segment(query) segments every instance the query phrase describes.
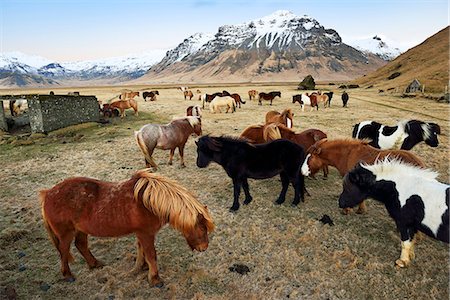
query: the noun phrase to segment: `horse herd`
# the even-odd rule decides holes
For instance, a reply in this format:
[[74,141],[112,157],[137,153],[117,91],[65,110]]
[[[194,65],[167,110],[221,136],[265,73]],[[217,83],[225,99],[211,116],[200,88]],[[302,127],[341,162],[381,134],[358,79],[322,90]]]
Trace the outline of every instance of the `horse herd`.
[[[313,177],[320,170],[327,176],[329,166],[335,167],[343,178],[343,189],[337,204],[346,214],[357,205],[359,214],[367,211],[363,201],[369,197],[384,203],[389,214],[394,220],[400,233],[402,250],[396,266],[407,267],[414,257],[414,241],[418,230],[443,242],[449,243],[449,211],[450,186],[436,180],[437,174],[427,168],[421,159],[408,150],[423,141],[431,147],[438,147],[439,124],[416,120],[402,121],[395,126],[386,126],[373,121],[363,121],[354,126],[352,138],[329,140],[326,133],[314,127],[297,133],[294,129],[293,114],[291,109],[267,112],[264,125],[249,125],[238,137],[202,135],[201,111],[199,106],[193,106],[187,109],[188,116],[174,119],[169,124],[147,124],[135,132],[135,140],[144,157],[147,169],[136,172],[129,180],[113,183],[84,177],[68,178],[50,189],[40,192],[43,219],[51,240],[58,251],[61,259],[61,271],[66,281],[74,281],[69,265],[71,261],[70,246],[73,239],[77,248],[91,269],[102,265],[89,250],[86,236],[115,237],[134,233],[137,238],[137,257],[133,272],[138,272],[148,265],[148,279],[151,285],[159,287],[163,285],[158,273],[154,243],[156,235],[163,225],[168,223],[183,234],[192,250],[205,251],[208,246],[208,235],[214,228],[213,220],[206,206],[202,205],[192,193],[175,181],[153,172],[159,169],[152,156],[155,149],[169,150],[169,165],[171,165],[176,147],[179,151],[181,167],[185,167],[184,148],[189,137],[193,134],[200,137],[195,143],[197,147],[197,167],[206,168],[212,162],[219,164],[233,181],[233,201],[230,211],[235,213],[240,207],[240,195],[243,188],[245,197],[243,204],[248,205],[252,200],[248,179],[265,179],[279,175],[281,180],[281,190],[275,201],[276,205],[284,203],[289,185],[294,187],[293,207],[305,201],[305,176]],[[212,103],[217,98],[233,99],[234,105],[230,109],[235,110],[237,101],[231,94],[225,91],[213,97],[198,91],[201,100]],[[259,93],[260,100],[271,101],[282,93]],[[330,105],[332,94],[322,98]],[[258,92],[253,90],[248,93],[254,98]],[[307,97],[318,100],[319,93]],[[396,144],[401,145],[400,149],[392,149]],[[306,104],[302,94],[299,100]],[[219,103],[213,110],[220,109]]]

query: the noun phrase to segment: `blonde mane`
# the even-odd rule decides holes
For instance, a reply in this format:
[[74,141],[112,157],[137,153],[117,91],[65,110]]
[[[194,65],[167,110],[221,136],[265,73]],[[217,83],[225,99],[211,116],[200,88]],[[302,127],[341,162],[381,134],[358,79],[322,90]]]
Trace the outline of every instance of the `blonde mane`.
[[436,180],[438,173],[430,169],[426,169],[409,164],[402,161],[396,158],[391,158],[387,156],[383,159],[375,161],[375,163],[371,165],[363,163],[361,166],[366,169],[370,171],[377,176],[383,177],[387,175],[401,175],[401,177],[419,177],[430,180]]
[[263,139],[266,141],[271,141],[282,138],[280,131],[276,123],[270,123],[264,127],[263,135]]
[[137,172],[135,176],[140,177],[137,181],[134,187],[134,196],[137,201],[139,194],[142,191],[142,201],[145,207],[159,218],[163,224],[168,222],[172,226],[183,233],[188,233],[196,226],[198,215],[201,214],[205,218],[208,232],[214,231],[214,225],[211,217],[206,207],[201,204],[192,193],[178,183],[161,175],[150,172],[150,169],[144,169]]
[[172,118],[172,122],[182,120],[187,120],[191,126],[192,127],[193,127],[201,123],[201,121],[200,117],[196,116],[186,116],[184,117],[174,117]]

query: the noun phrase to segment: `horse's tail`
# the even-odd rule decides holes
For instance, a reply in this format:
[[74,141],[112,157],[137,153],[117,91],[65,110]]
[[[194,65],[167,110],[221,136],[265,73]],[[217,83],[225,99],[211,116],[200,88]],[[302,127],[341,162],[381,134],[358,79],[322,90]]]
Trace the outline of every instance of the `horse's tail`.
[[175,181],[158,174],[150,172],[148,168],[137,172],[136,177],[138,178],[134,187],[134,197],[136,200],[140,199],[147,210],[148,210],[158,217],[162,224],[168,223],[175,228],[184,233],[196,226],[198,215],[202,215],[206,221],[207,231],[210,232],[214,230],[214,224],[210,215],[206,207],[202,205],[190,191]]
[[[296,176],[299,184],[299,189],[300,199],[303,203],[304,202],[305,194],[306,189],[305,184],[304,176],[301,171],[303,163],[306,157],[305,156],[304,151],[303,154],[303,158],[302,162],[298,168]],[[310,194],[307,191],[308,195]]]
[[141,130],[134,132],[136,141],[139,147],[144,155],[146,161],[149,163],[153,162],[153,160],[150,155],[148,151],[148,149],[143,139]]
[[280,131],[277,125],[273,123],[266,125],[263,133],[263,139],[267,142],[282,138],[281,135]]
[[[44,206],[46,199],[46,197],[48,190],[41,190],[39,193],[39,197],[41,204],[41,210],[45,227],[48,233],[50,239],[53,244],[58,251],[59,251],[59,247],[60,241],[59,239],[51,227],[51,226],[48,221]],[[74,261],[74,259],[72,255],[69,250],[68,259],[69,263]]]
[[246,101],[242,101],[244,100],[239,96],[238,98],[239,100],[242,104],[246,104]]

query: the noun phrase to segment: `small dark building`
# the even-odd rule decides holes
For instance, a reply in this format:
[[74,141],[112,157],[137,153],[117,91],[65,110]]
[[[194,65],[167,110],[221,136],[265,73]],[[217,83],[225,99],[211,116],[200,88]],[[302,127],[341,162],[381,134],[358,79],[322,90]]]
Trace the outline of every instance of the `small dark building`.
[[420,92],[421,90],[421,86],[420,82],[416,79],[414,79],[407,87],[405,92],[407,93],[411,93]]

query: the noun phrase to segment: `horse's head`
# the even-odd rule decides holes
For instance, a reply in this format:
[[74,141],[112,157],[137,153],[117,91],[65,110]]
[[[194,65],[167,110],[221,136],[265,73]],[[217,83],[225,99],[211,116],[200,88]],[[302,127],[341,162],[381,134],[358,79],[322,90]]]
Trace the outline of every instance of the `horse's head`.
[[[213,230],[213,224],[209,221],[201,214],[199,212],[195,226],[189,231],[184,233],[185,238],[188,244],[192,251],[196,250],[201,252],[207,250],[209,242],[208,236],[208,232]],[[205,208],[206,210],[206,205]]]
[[368,189],[369,189],[375,181],[375,176],[368,170],[362,167],[359,163],[354,169],[345,175],[343,182],[343,190],[339,198],[339,208],[351,208],[357,205],[369,197]]
[[320,156],[322,149],[316,143],[309,148],[307,152],[308,152],[301,169],[302,175],[307,176],[314,177],[315,174],[324,167],[326,166],[326,164]]
[[426,123],[423,125],[423,129],[424,135],[423,133],[425,143],[430,146],[432,147],[436,147],[440,144],[439,143],[437,135],[441,133],[441,130],[439,125],[435,123]]
[[202,134],[201,119],[200,117],[196,117],[197,121],[191,124],[193,128],[194,133],[198,136],[201,136]]
[[195,142],[197,146],[197,166],[200,168],[204,168],[208,166],[211,161],[213,161],[213,159],[215,155],[215,153],[220,151],[220,146],[218,141],[217,141],[213,138],[209,136],[204,136],[199,139],[199,140]]

